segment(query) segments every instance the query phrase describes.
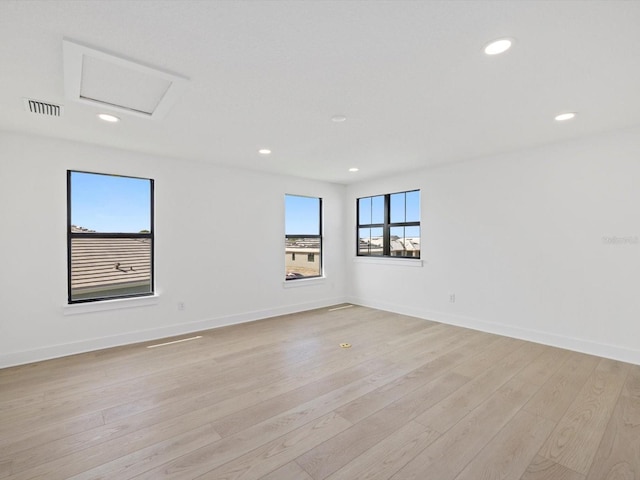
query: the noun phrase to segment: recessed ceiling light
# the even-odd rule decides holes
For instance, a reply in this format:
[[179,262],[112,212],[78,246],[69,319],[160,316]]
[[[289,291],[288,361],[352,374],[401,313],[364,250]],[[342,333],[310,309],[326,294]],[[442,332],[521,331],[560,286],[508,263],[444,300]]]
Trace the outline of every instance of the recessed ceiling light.
[[120,118],[113,115],[102,113],[97,115],[100,119],[104,121],[109,122],[115,123],[120,121]]
[[351,167],[353,168],[349,168],[349,172],[355,172],[359,171],[359,169],[355,167]]
[[264,148],[259,150],[258,149],[258,153],[262,155],[269,155],[273,152],[269,149]]
[[503,53],[507,51],[513,44],[513,40],[508,38],[501,38],[503,39],[498,39],[491,42],[484,46],[484,50],[485,54],[490,55],[495,55]]
[[574,112],[568,112],[560,114],[559,114],[555,116],[555,120],[558,121],[564,121],[572,119],[576,116],[576,113]]
[[331,119],[332,122],[336,123],[340,123],[346,121],[347,117],[343,115],[334,115]]

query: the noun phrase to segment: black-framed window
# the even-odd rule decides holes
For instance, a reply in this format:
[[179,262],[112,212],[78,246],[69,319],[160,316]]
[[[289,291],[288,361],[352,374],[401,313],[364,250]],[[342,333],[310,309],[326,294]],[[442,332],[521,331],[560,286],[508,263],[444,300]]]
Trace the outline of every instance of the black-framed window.
[[421,241],[420,228],[420,190],[409,191],[366,197],[357,199],[357,256],[377,256],[411,258],[420,258],[420,245]]
[[68,170],[67,175],[67,221],[68,303],[79,303],[120,298],[152,295],[154,291],[154,183],[152,179]]
[[285,199],[285,280],[292,280],[322,276],[322,248],[323,244],[322,233],[322,198],[286,194]]

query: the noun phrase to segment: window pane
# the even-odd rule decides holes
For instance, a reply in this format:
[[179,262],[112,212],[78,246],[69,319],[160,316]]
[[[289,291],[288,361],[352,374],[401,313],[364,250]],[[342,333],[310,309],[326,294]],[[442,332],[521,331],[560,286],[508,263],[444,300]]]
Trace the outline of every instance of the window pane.
[[418,226],[411,226],[409,227],[405,227],[405,234],[407,238],[420,238],[420,227]]
[[79,172],[71,172],[71,224],[78,228],[78,232],[121,233],[130,233],[149,232],[151,228],[151,180],[145,179]]
[[364,225],[371,224],[371,197],[365,197],[367,198],[362,198],[358,200],[359,210],[359,219],[358,221],[359,225]]
[[405,227],[405,246],[406,256],[415,257],[419,258],[421,251],[421,235],[419,226],[412,226],[410,227]]
[[371,236],[370,241],[371,245],[370,250],[370,254],[375,256],[379,255],[383,255],[383,228],[377,227],[379,228],[371,228]]
[[390,230],[390,252],[391,256],[405,256],[405,227],[392,227]]
[[371,229],[369,228],[359,228],[358,251],[358,255],[370,255],[370,251]]
[[420,191],[406,192],[406,222],[420,222]]
[[372,219],[371,224],[380,224],[384,223],[384,196],[377,196],[372,198]]
[[402,223],[406,221],[405,210],[405,199],[406,193],[398,193],[390,195],[390,223]]
[[414,226],[410,227],[392,227],[390,230],[390,237],[391,241],[390,250],[391,256],[415,257],[420,258],[420,227]]
[[320,255],[321,239],[318,237],[290,237],[286,239],[285,255],[286,279],[290,280],[298,278],[321,276]]
[[285,195],[285,235],[320,235],[320,198],[316,198],[292,195]]
[[71,238],[71,300],[77,300],[137,294],[152,293],[151,268],[151,238],[96,238],[88,236],[84,238]]
[[383,228],[359,228],[358,253],[360,255],[383,255]]

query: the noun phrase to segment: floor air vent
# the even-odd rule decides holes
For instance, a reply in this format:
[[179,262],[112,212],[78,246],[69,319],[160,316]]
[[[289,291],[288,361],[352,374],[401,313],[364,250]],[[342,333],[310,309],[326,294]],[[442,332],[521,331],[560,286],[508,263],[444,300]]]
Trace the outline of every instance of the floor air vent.
[[30,112],[36,114],[48,116],[59,117],[63,114],[63,107],[59,105],[48,103],[31,99],[24,98],[25,109]]

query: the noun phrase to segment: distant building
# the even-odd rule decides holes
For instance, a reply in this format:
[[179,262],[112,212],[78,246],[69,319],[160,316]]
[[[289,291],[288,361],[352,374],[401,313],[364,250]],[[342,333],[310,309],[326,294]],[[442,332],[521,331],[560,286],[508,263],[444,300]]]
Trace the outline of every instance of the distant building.
[[316,238],[298,238],[294,239],[287,239],[285,250],[285,268],[288,279],[295,278],[296,274],[303,277],[310,276],[317,276],[321,274],[321,258],[320,239]]
[[[407,238],[391,237],[390,248],[390,252],[391,256],[411,257],[419,258],[421,250],[420,245],[420,238]],[[383,256],[383,237],[373,237],[370,239],[360,239],[359,247],[358,249],[359,253],[375,256]]]

